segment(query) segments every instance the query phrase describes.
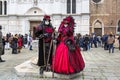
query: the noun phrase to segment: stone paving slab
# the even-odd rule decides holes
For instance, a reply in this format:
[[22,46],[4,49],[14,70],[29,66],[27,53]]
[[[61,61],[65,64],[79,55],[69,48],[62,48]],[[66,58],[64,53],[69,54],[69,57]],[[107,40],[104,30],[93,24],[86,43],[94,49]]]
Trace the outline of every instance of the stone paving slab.
[[[39,67],[36,65],[36,58],[33,58],[29,60],[24,62],[24,63],[21,64],[16,66],[15,68],[14,66],[15,71],[17,75],[17,76],[26,77],[43,77],[52,78],[53,76],[52,77],[53,73],[51,72],[44,72],[43,75],[40,75],[39,72]],[[72,75],[68,75],[66,76],[67,75],[58,74],[54,73],[54,77],[56,78],[67,79],[75,78],[74,77],[82,75],[80,73]],[[34,60],[35,62],[33,62]]]
[[[74,78],[70,79],[69,80],[120,80],[120,51],[117,49],[115,49],[115,53],[110,53],[110,55],[108,51],[103,49],[104,48],[92,48],[91,50],[87,51],[83,51],[81,52],[85,61],[85,67],[84,71],[81,72],[81,75],[78,76]],[[34,77],[29,76],[25,77],[19,76],[17,75],[14,69],[14,67],[23,63],[29,60],[33,57],[38,55],[37,52],[37,47],[36,49],[34,46],[33,51],[29,51],[27,48],[22,50],[23,51],[19,54],[11,54],[11,50],[6,50],[5,53],[6,51],[5,55],[1,56],[7,61],[4,63],[0,63],[0,80],[67,80],[69,79],[63,79],[53,78],[55,79],[50,78],[42,77],[44,78],[35,75]]]

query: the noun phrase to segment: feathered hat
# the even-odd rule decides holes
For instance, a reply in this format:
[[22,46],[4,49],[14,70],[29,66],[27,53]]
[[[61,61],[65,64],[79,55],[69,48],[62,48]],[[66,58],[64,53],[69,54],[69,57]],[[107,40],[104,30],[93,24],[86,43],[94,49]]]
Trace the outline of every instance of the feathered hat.
[[70,23],[70,19],[66,18],[64,18],[63,21],[64,24],[69,24]]
[[72,16],[69,16],[65,18],[69,21],[70,24],[68,24],[72,27],[76,27],[75,26],[74,18]]
[[50,20],[50,16],[48,15],[44,15],[44,20]]

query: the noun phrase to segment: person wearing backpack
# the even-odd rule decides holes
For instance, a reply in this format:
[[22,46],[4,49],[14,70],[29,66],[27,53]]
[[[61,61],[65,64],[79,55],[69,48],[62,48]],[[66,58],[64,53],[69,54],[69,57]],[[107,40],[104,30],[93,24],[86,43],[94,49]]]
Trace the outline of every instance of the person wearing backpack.
[[114,53],[114,45],[115,39],[113,35],[111,33],[108,37],[108,38],[107,42],[109,47],[108,46],[109,52],[110,54],[112,49],[112,53]]

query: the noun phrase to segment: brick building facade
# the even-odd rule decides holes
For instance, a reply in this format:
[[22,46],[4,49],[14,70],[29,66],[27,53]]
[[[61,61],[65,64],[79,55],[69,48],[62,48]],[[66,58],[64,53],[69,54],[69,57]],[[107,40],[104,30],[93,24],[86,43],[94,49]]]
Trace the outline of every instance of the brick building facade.
[[120,7],[119,3],[120,5],[120,0],[90,0],[90,14],[91,12],[90,17],[90,33],[96,33],[98,35],[102,35],[106,33],[110,34],[108,33],[118,34],[120,30],[119,31],[120,27]]

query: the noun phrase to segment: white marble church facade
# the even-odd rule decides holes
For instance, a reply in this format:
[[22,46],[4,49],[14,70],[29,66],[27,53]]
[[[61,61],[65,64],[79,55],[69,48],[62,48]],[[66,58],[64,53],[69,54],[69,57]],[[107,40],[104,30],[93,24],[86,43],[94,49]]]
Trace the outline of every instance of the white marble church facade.
[[90,19],[89,12],[89,0],[0,0],[0,25],[4,26],[2,31],[4,35],[9,32],[13,34],[19,33],[22,34],[28,33],[27,34],[30,32],[33,33],[33,27],[39,24],[40,22],[43,18],[44,14],[47,14],[51,16],[51,18],[54,28],[55,26],[57,30],[63,18],[69,15],[72,15],[75,19],[76,24],[75,33],[79,33],[84,34],[89,33],[89,17]]

